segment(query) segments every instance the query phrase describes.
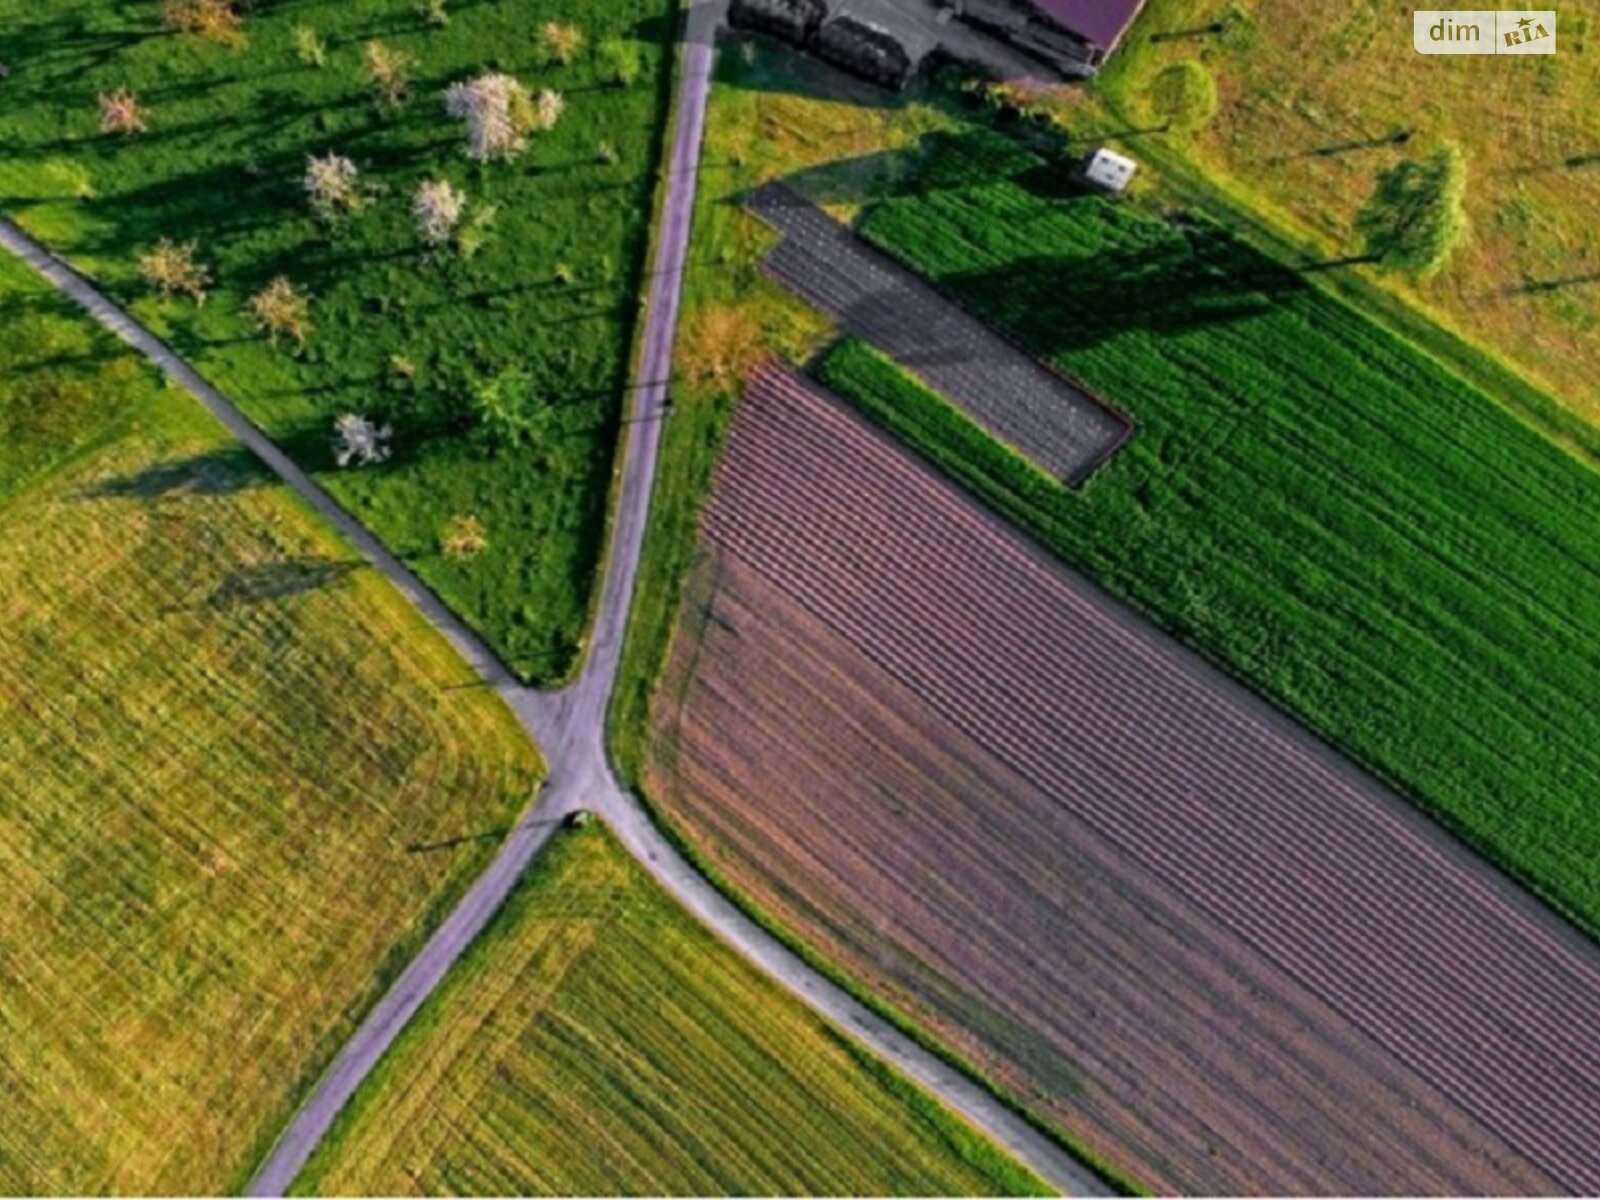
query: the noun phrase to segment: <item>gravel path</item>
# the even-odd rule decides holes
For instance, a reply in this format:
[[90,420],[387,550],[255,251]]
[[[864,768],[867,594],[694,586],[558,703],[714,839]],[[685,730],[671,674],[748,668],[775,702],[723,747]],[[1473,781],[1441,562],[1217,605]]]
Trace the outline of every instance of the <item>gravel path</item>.
[[854,232],[787,185],[775,181],[760,187],[745,200],[748,210],[784,235],[763,265],[771,277],[916,374],[979,423],[1052,474],[1070,483],[1080,482],[1124,443],[1132,429],[1127,420],[957,305],[922,278],[862,241]]
[[1065,1195],[1108,1195],[1107,1186],[1058,1145],[983,1088],[907,1038],[805,963],[734,906],[672,847],[635,797],[619,787],[605,750],[605,718],[619,663],[653,487],[693,210],[715,41],[727,0],[699,0],[688,15],[668,181],[638,374],[634,385],[624,467],[601,603],[583,672],[575,683],[558,693],[536,692],[519,684],[481,641],[391,553],[227,400],[155,336],[13,224],[0,217],[0,246],[19,257],[189,392],[327,520],[445,636],[485,682],[503,697],[541,749],[551,772],[533,813],[508,836],[499,854],[347,1042],[248,1184],[249,1196],[283,1196],[360,1083],[499,907],[562,820],[580,808],[595,811],[667,891],[724,939],[820,1014],[854,1034],[864,1045],[961,1115]]

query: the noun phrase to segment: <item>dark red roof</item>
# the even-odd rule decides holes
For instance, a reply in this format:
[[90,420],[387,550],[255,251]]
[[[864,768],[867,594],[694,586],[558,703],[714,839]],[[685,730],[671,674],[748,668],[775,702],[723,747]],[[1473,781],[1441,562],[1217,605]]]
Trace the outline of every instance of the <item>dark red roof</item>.
[[1035,6],[1059,24],[1108,52],[1114,48],[1139,11],[1144,0],[1032,0]]

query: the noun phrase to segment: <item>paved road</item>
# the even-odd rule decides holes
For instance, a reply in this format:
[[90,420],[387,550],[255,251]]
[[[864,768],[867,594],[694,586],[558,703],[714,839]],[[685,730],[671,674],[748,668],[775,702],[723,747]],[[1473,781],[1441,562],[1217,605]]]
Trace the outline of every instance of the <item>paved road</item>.
[[401,590],[508,704],[539,744],[551,771],[533,812],[518,825],[488,868],[346,1043],[251,1180],[247,1195],[282,1196],[364,1078],[504,900],[562,820],[580,808],[595,811],[663,887],[726,941],[813,1008],[961,1114],[1065,1195],[1110,1195],[1104,1183],[993,1095],[906,1037],[805,963],[728,901],[673,848],[635,797],[622,789],[611,770],[605,747],[605,718],[619,663],[652,492],[693,209],[715,37],[727,0],[698,0],[687,19],[677,116],[638,373],[633,392],[622,478],[602,599],[584,669],[575,683],[560,692],[542,693],[521,686],[488,648],[399,561],[231,404],[163,343],[13,224],[0,217],[0,245],[23,260],[182,386],[345,536],[370,564]]

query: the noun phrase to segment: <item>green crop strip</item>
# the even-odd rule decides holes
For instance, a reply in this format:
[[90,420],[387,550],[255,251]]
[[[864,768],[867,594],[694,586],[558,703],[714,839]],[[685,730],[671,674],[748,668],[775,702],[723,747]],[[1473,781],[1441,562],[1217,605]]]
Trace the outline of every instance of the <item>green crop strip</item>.
[[1600,774],[1600,652],[1592,632],[1600,626],[1600,487],[1589,471],[1412,346],[1210,224],[1167,222],[1097,198],[1053,199],[1030,190],[1049,164],[997,134],[940,139],[922,173],[938,187],[909,188],[868,213],[863,233],[1127,411],[1140,425],[1133,442],[1078,494],[1057,485],[867,347],[847,341],[823,362],[821,376],[1045,543],[1373,769],[1592,932],[1600,932],[1600,807],[1592,801]]

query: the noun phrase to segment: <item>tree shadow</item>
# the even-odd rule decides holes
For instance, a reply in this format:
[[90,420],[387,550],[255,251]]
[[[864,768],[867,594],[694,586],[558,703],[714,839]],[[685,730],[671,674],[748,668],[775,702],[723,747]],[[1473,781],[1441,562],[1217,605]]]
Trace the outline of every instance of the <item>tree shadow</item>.
[[1352,139],[1310,148],[1291,154],[1276,155],[1264,160],[1267,165],[1277,165],[1300,159],[1337,157],[1349,153],[1377,149],[1394,148],[1407,144],[1416,133],[1413,129],[1392,130],[1386,134],[1372,137]]
[[1047,358],[1088,348],[1138,330],[1170,338],[1200,328],[1236,322],[1268,314],[1286,298],[1310,287],[1301,274],[1263,255],[1220,227],[1208,223],[1174,228],[1174,235],[1154,244],[1114,246],[1080,257],[1044,255],[1016,259],[992,270],[953,273],[934,280],[939,287],[958,299],[971,298],[987,318]]
[[1546,295],[1600,283],[1600,270],[1582,274],[1543,280],[1527,278],[1516,284],[1508,285],[1479,297],[1482,302],[1491,302],[1527,297]]
[[85,499],[131,499],[154,500],[173,495],[225,496],[268,484],[273,479],[252,452],[240,445],[231,445],[189,457],[154,463],[135,473],[98,482],[83,493]]
[[240,607],[266,603],[278,603],[335,586],[347,576],[365,565],[362,559],[337,560],[301,557],[236,568],[228,573],[199,606],[207,611],[226,611]]

